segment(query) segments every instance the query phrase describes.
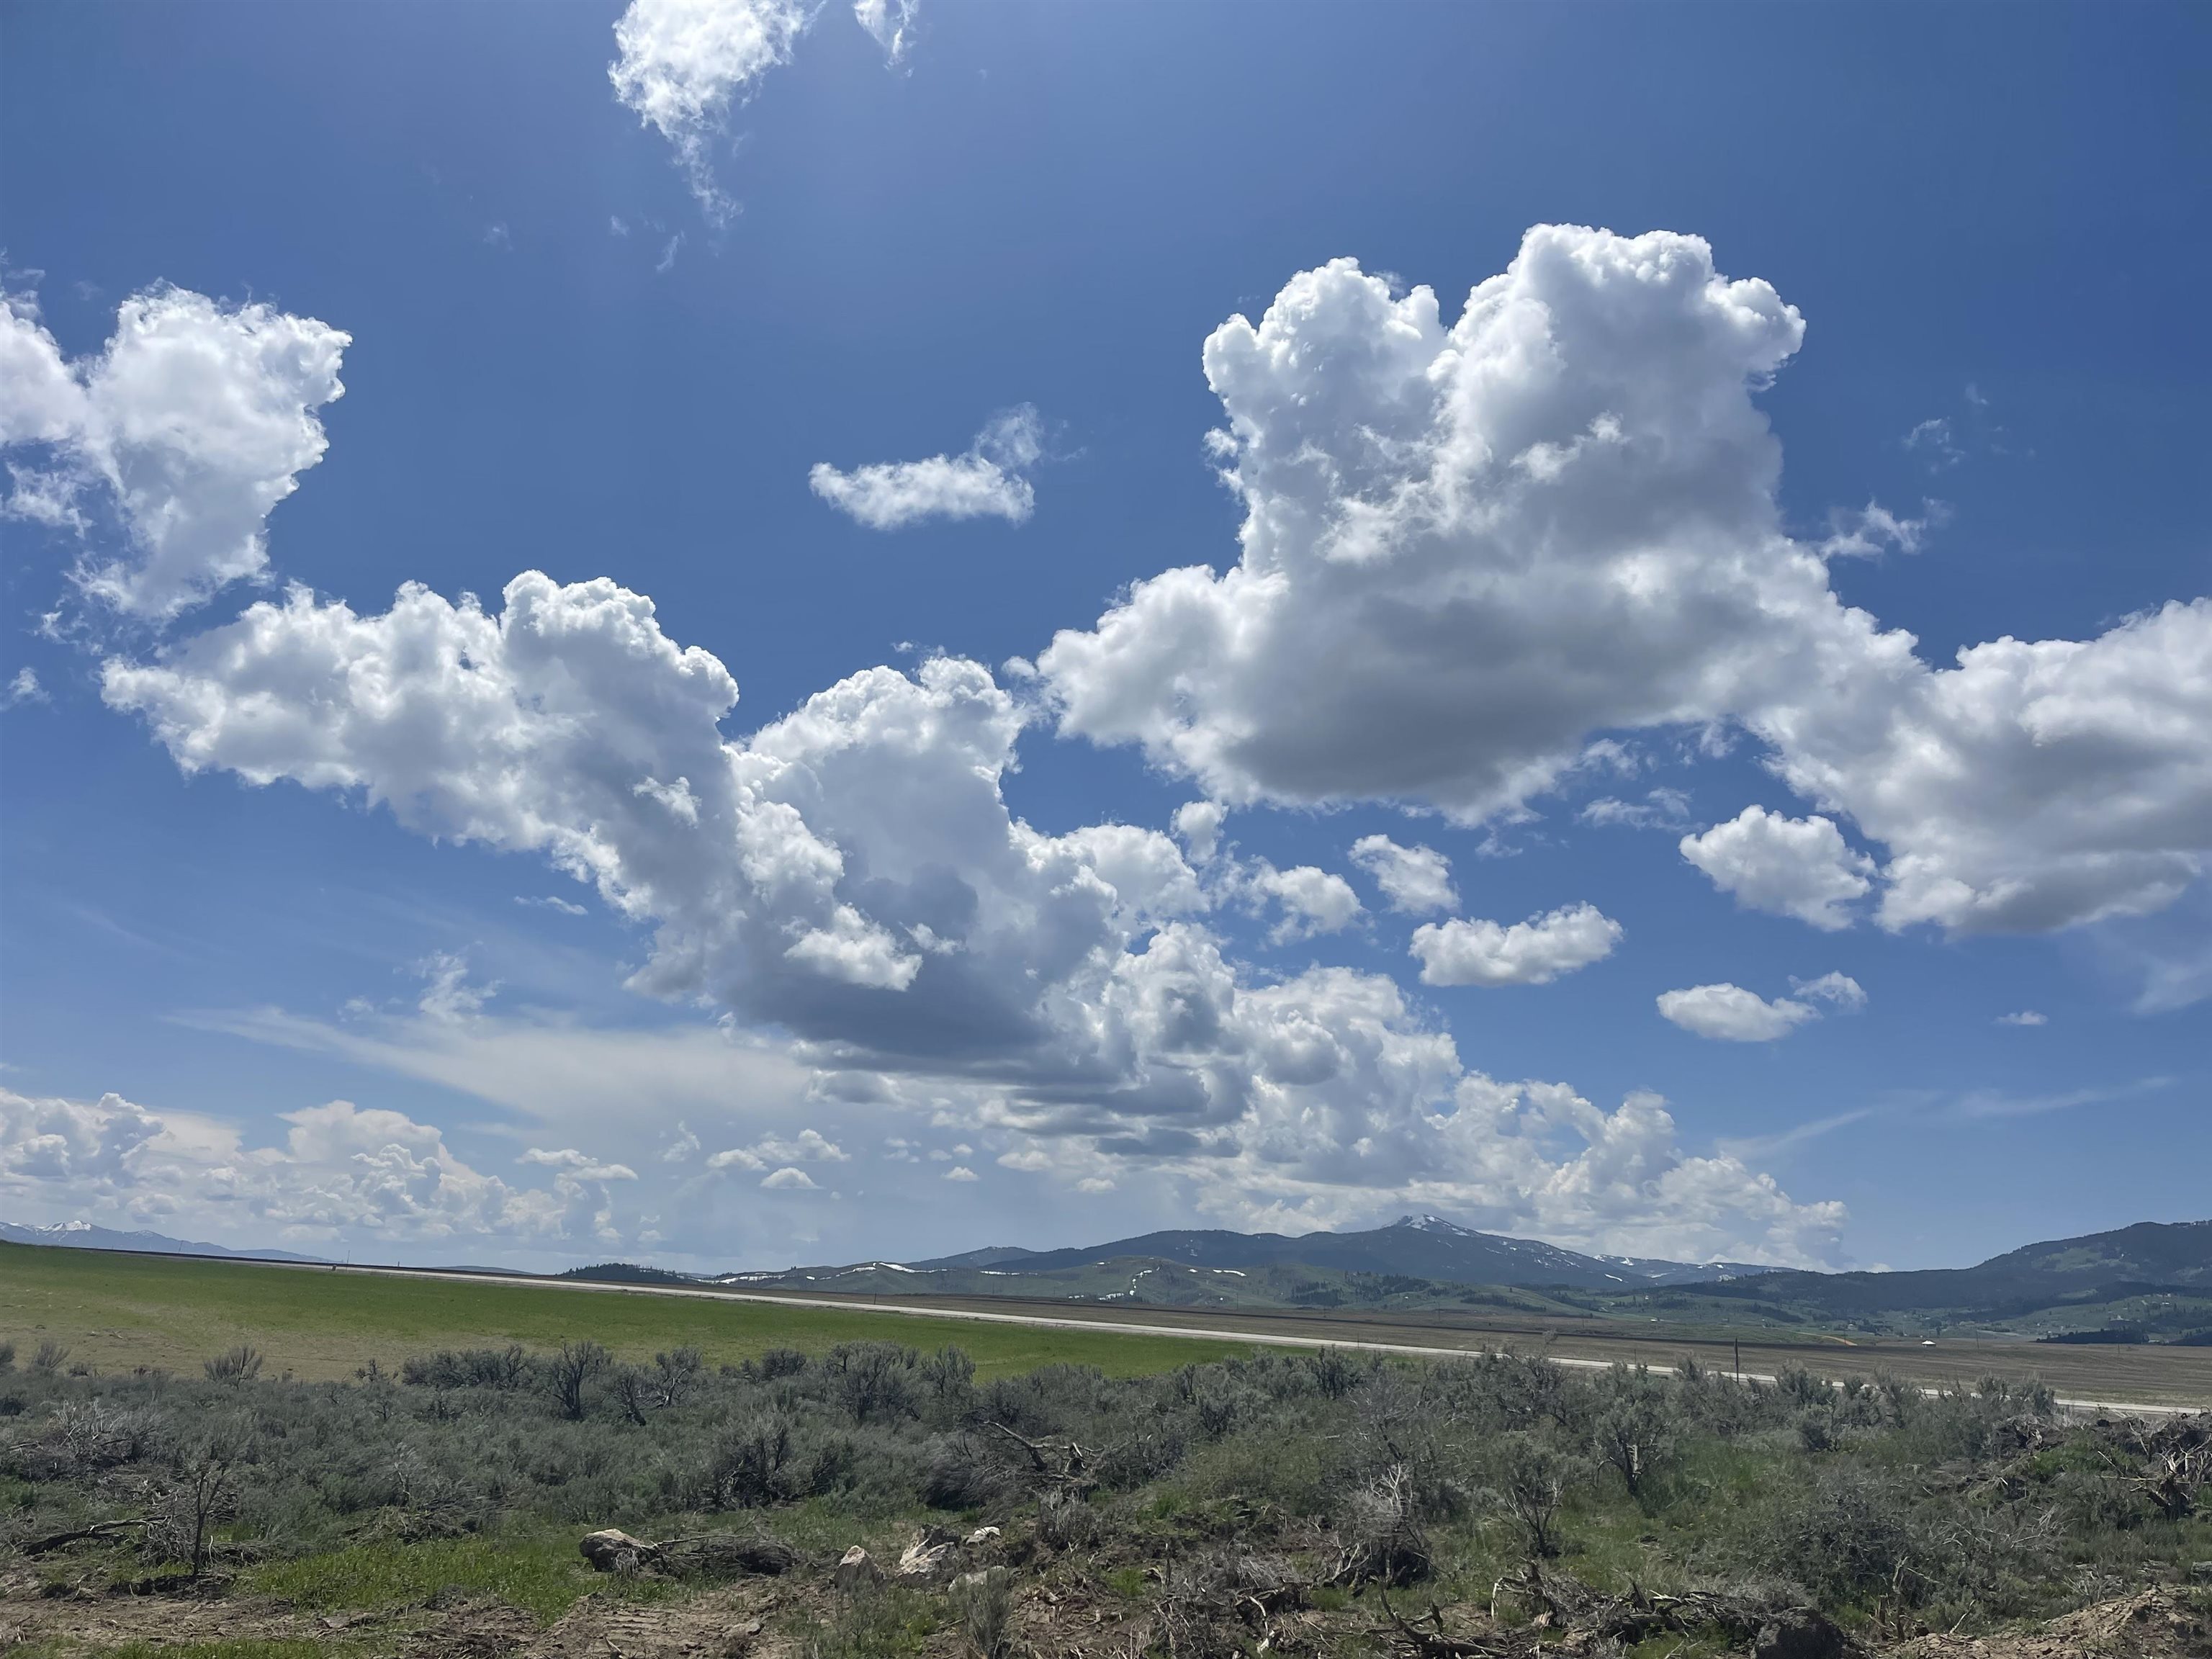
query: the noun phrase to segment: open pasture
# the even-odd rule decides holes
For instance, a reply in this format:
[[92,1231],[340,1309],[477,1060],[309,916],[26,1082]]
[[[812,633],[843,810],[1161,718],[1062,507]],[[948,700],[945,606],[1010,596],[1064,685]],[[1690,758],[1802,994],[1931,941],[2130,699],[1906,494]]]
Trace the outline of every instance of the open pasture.
[[623,1360],[647,1359],[660,1350],[696,1346],[710,1365],[734,1363],[779,1346],[819,1352],[840,1342],[871,1339],[927,1348],[955,1342],[972,1356],[984,1378],[1054,1363],[1091,1364],[1113,1376],[1137,1376],[1246,1351],[1249,1343],[921,1318],[859,1310],[783,1307],[716,1297],[631,1294],[602,1286],[495,1281],[0,1244],[0,1341],[12,1340],[25,1360],[46,1340],[67,1346],[71,1358],[105,1370],[148,1366],[186,1372],[234,1344],[247,1342],[265,1354],[268,1370],[310,1380],[348,1378],[373,1358],[389,1370],[410,1354],[514,1343],[542,1352],[573,1338],[595,1340]]

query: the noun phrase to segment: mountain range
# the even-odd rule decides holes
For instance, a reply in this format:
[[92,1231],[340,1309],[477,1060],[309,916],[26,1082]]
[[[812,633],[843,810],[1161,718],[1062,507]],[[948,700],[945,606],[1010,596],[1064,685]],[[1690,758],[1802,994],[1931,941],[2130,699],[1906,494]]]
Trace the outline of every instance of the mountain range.
[[1483,1233],[1431,1215],[1408,1215],[1385,1227],[1346,1233],[1246,1234],[1224,1230],[1170,1230],[1124,1238],[1092,1247],[1044,1251],[1000,1247],[902,1265],[917,1271],[985,1267],[997,1272],[1042,1273],[1113,1260],[1148,1259],[1213,1269],[1238,1269],[1296,1265],[1346,1272],[1401,1275],[1455,1284],[1521,1286],[1562,1285],[1590,1290],[1620,1290],[1633,1285],[1687,1284],[1775,1271],[1758,1265],[1725,1261],[1696,1264],[1660,1259],[1588,1255],[1540,1242]]
[[1724,1261],[1694,1264],[1654,1259],[1587,1255],[1547,1244],[1477,1232],[1432,1216],[1408,1216],[1383,1229],[1294,1237],[1206,1230],[1154,1232],[1085,1249],[1042,1251],[1001,1246],[929,1260],[720,1275],[714,1281],[735,1287],[1182,1306],[1393,1310],[1462,1307],[1540,1317],[1576,1315],[1692,1324],[1813,1328],[1896,1334],[1945,1332],[2062,1340],[2204,1342],[2212,1340],[2212,1221],[2142,1224],[2100,1234],[2030,1244],[1970,1267],[1909,1272],[1815,1273]]
[[57,1246],[146,1253],[205,1255],[282,1261],[320,1262],[325,1258],[274,1249],[235,1249],[215,1243],[184,1241],[148,1231],[121,1231],[100,1227],[79,1220],[44,1226],[0,1221],[0,1242],[32,1245]]
[[[929,1259],[695,1275],[617,1261],[569,1270],[563,1277],[635,1283],[701,1283],[732,1288],[1187,1307],[1399,1310],[1462,1307],[1543,1317],[1578,1315],[1673,1322],[1824,1328],[1841,1331],[1984,1334],[2055,1340],[2212,1342],[2212,1221],[2144,1223],[2094,1235],[2033,1243],[1966,1268],[1824,1273],[1751,1264],[1585,1255],[1540,1242],[1479,1232],[1432,1215],[1408,1215],[1383,1228],[1291,1235],[1170,1229],[1083,1248],[1042,1250],[1002,1245]],[[0,1222],[0,1242],[296,1261],[319,1259],[275,1249],[240,1249],[75,1223],[41,1227]]]

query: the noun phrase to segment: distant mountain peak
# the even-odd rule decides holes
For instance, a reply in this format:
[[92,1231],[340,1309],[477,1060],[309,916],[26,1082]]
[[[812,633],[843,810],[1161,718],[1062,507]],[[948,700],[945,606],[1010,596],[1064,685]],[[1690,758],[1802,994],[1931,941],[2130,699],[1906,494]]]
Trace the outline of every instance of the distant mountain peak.
[[1472,1237],[1480,1236],[1473,1231],[1431,1213],[1425,1213],[1418,1215],[1408,1213],[1399,1218],[1393,1226],[1442,1235]]

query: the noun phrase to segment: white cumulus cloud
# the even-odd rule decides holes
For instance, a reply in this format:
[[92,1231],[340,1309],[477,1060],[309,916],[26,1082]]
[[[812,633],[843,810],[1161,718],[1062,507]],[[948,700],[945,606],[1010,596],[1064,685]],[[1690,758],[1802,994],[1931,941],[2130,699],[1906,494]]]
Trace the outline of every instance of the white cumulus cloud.
[[280,1139],[256,1146],[234,1125],[201,1115],[151,1110],[111,1093],[94,1101],[30,1097],[0,1088],[0,1197],[15,1214],[36,1210],[115,1225],[252,1243],[354,1237],[417,1241],[481,1237],[541,1243],[568,1238],[606,1240],[617,1231],[604,1183],[635,1178],[629,1170],[568,1150],[526,1153],[521,1162],[553,1171],[550,1188],[515,1187],[472,1168],[447,1146],[441,1131],[397,1112],[337,1101],[282,1114]]
[[1698,835],[1685,836],[1679,844],[1681,855],[1746,908],[1794,917],[1825,930],[1846,929],[1855,920],[1848,907],[1871,890],[1875,861],[1849,848],[1833,821],[1819,816],[1796,820],[1754,805],[1745,808],[1737,817]]
[[1840,972],[1832,972],[1811,980],[1791,979],[1794,997],[1768,1000],[1743,988],[1725,982],[1668,991],[1656,998],[1661,1016],[1684,1030],[1705,1038],[1745,1042],[1772,1042],[1823,1016],[1820,1004],[1837,1012],[1856,1013],[1868,1006],[1868,994],[1856,980]]
[[1343,878],[1309,865],[1280,871],[1264,860],[1259,860],[1249,879],[1249,890],[1258,899],[1273,902],[1280,908],[1280,919],[1268,936],[1274,943],[1282,944],[1343,929],[1355,921],[1363,909],[1355,892]]
[[529,1148],[517,1158],[518,1163],[556,1170],[584,1181],[636,1181],[636,1172],[623,1164],[599,1160],[573,1148],[553,1149]]
[[98,355],[68,362],[28,298],[0,296],[0,447],[47,459],[12,467],[11,513],[85,532],[112,517],[116,544],[104,554],[87,550],[72,574],[81,589],[116,611],[143,620],[163,623],[233,581],[257,577],[267,564],[265,520],[325,452],[326,437],[316,411],[343,393],[338,374],[348,334],[259,303],[233,307],[178,288],[157,287],[131,296],[118,307],[115,332]]
[[1413,935],[1410,951],[1423,963],[1419,978],[1428,985],[1542,985],[1608,957],[1624,935],[1621,925],[1585,902],[1565,907],[1506,927],[1490,920],[1454,920],[1421,926]]
[[796,42],[812,21],[815,8],[803,0],[634,0],[614,26],[618,58],[608,70],[617,100],[670,143],[689,186],[710,224],[726,225],[738,210],[714,178],[712,162],[717,143],[727,137],[729,116],[769,70],[789,63]]
[[1456,910],[1460,899],[1451,880],[1449,860],[1443,854],[1425,846],[1404,847],[1381,833],[1359,838],[1350,849],[1352,860],[1375,879],[1393,910],[1414,915]]
[[918,461],[870,464],[846,471],[825,462],[815,465],[808,477],[815,495],[868,528],[882,531],[897,530],[932,518],[962,520],[989,516],[1020,525],[1032,516],[1035,491],[1026,475],[1042,453],[1042,428],[1036,410],[1026,404],[992,419],[964,453],[956,456],[938,455]]
[[[1240,1218],[1296,1214],[1316,1225],[1386,1213],[1413,1195],[1499,1227],[1624,1249],[1814,1261],[1832,1257],[1839,1208],[1791,1200],[1736,1161],[1694,1158],[1675,1145],[1672,1117],[1641,1098],[1606,1115],[1555,1084],[1493,1085],[1384,977],[1328,968],[1257,983],[1204,923],[1205,888],[1173,841],[1156,832],[1109,823],[1048,836],[1010,813],[1000,787],[1027,712],[977,664],[946,659],[858,673],[742,738],[721,732],[737,688],[720,661],[667,637],[650,601],[605,580],[563,586],[529,572],[510,582],[498,612],[410,586],[374,615],[295,591],[145,661],[112,659],[102,672],[108,702],[140,716],[185,771],[227,770],[257,786],[288,781],[375,802],[417,833],[545,857],[653,933],[638,989],[720,1004],[744,1027],[776,1030],[803,1048],[825,1101],[889,1101],[916,1085],[947,1123],[987,1128],[1076,1190],[1101,1191],[1136,1167],[1185,1187],[1206,1212]],[[804,1158],[763,1142],[705,1160],[799,1188]],[[1593,942],[1501,946],[1530,975],[1611,942],[1601,916]],[[854,972],[854,957],[792,948],[814,935],[868,944],[896,972]],[[499,1038],[481,1015],[423,1024],[447,1045]],[[1320,882],[1302,915],[1357,912],[1357,896]],[[640,782],[682,778],[692,812],[677,813]]]
[[[1224,803],[1394,800],[1437,807],[1467,822],[1514,817],[1558,785],[1605,734],[1670,727],[1748,731],[1791,788],[1882,847],[1877,920],[1892,929],[1928,921],[1954,931],[2040,930],[2166,907],[2203,874],[2212,844],[2212,599],[2169,604],[2087,641],[2002,640],[1962,650],[1954,668],[1923,662],[1912,639],[1837,598],[1823,548],[1790,538],[1776,502],[1781,452],[1754,398],[1802,344],[1802,320],[1764,281],[1728,279],[1698,237],[1547,226],[1531,229],[1507,271],[1480,283],[1449,324],[1431,289],[1395,288],[1345,258],[1293,277],[1257,323],[1235,316],[1206,342],[1203,368],[1227,416],[1215,447],[1246,511],[1237,561],[1224,571],[1192,566],[1139,581],[1090,629],[1061,632],[1036,661],[1066,733],[1133,744]],[[1860,515],[1854,533],[1897,542],[1909,521]],[[1835,900],[1803,904],[1833,920]]]
[[1819,1011],[1807,1002],[1782,998],[1770,1002],[1753,992],[1723,981],[1666,992],[1656,997],[1656,1006],[1663,1018],[1700,1037],[1743,1042],[1762,1042],[1778,1040],[1804,1023],[1819,1018]]

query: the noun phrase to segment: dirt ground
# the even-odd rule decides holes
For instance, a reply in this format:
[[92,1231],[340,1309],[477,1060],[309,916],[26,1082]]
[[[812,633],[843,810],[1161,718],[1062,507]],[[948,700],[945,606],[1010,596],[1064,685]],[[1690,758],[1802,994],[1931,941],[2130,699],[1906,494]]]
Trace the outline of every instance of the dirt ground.
[[671,1602],[642,1605],[587,1595],[549,1629],[523,1611],[494,1600],[455,1599],[379,1614],[313,1616],[275,1601],[249,1598],[108,1595],[92,1599],[46,1597],[0,1601],[0,1655],[22,1648],[91,1655],[134,1641],[160,1647],[217,1641],[310,1639],[328,1642],[334,1652],[392,1659],[700,1659],[759,1656],[757,1659],[784,1659],[795,1646],[786,1629],[787,1596],[757,1580]]
[[[310,1638],[328,1643],[335,1654],[390,1659],[800,1659],[809,1632],[832,1615],[836,1595],[820,1571],[781,1579],[750,1579],[659,1603],[588,1595],[550,1628],[499,1601],[453,1598],[374,1615],[314,1617],[276,1601],[209,1595],[40,1596],[21,1577],[5,1584],[0,1604],[0,1654],[30,1647],[40,1652],[92,1655],[132,1640],[159,1647],[217,1640]],[[1855,1655],[1887,1659],[2204,1659],[2212,1655],[2212,1625],[2172,1591],[2154,1589],[2085,1609],[2030,1631],[1982,1636],[1931,1635],[1856,1648]],[[1024,1583],[1012,1619],[1015,1652],[1055,1659],[1121,1659],[1152,1645],[1158,1635],[1150,1610],[1082,1583],[1045,1581]],[[1334,1614],[1286,1610],[1272,1617],[1261,1652],[1316,1652],[1352,1636],[1363,1648],[1416,1659],[1419,1650],[1377,1623],[1375,1610],[1358,1605]],[[1566,1638],[1540,1650],[1534,1632],[1509,1633],[1492,1625],[1481,1609],[1443,1608],[1443,1626],[1476,1652],[1614,1652],[1610,1644]],[[929,1659],[955,1659],[966,1647],[954,1622],[946,1619],[922,1646]]]
[[1984,1637],[1929,1636],[1887,1650],[1892,1659],[2197,1659],[2212,1653],[2212,1622],[2194,1613],[2169,1591],[2156,1589],[2102,1603],[2050,1622],[2036,1632]]

